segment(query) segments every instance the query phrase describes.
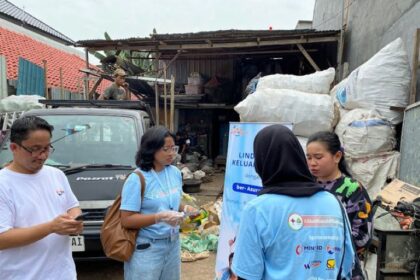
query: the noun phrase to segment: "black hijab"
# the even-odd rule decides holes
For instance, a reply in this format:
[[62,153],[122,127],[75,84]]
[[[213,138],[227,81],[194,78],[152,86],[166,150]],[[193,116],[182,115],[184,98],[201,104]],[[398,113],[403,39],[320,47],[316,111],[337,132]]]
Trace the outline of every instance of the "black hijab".
[[259,195],[268,193],[273,194],[278,194],[287,195],[295,197],[299,197],[310,196],[324,189],[317,183],[308,168],[305,155],[299,142],[291,130],[282,125],[276,124],[267,127],[261,130],[257,135],[254,141],[254,149],[255,167],[256,171],[262,180],[263,188],[259,193]]

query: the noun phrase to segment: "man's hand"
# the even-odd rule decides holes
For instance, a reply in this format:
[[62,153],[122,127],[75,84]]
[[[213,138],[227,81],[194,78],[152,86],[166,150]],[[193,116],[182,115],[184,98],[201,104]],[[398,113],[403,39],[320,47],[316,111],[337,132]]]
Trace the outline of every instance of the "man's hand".
[[68,214],[64,214],[57,217],[51,221],[46,223],[40,224],[25,228],[13,228],[7,231],[0,234],[0,250],[25,246],[33,243],[40,240],[45,237],[52,233],[63,235],[76,235],[82,232],[83,228],[83,222],[74,220],[74,216]]
[[76,235],[82,232],[83,228],[83,222],[74,220],[74,218],[68,214],[64,214],[57,217],[53,220],[50,222],[51,226],[51,230],[53,234],[54,233],[61,235],[65,235],[76,234]]

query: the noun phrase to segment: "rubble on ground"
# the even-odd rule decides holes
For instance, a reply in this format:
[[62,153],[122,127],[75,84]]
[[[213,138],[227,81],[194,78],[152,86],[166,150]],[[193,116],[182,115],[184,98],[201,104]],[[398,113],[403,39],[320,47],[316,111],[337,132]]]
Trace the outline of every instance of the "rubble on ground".
[[196,206],[196,200],[193,196],[186,194],[183,195],[183,200],[196,207],[199,208],[202,214],[198,216],[185,219],[181,226],[181,248],[182,252],[181,257],[182,262],[191,262],[202,259],[207,258],[210,251],[216,251],[220,227],[221,213],[222,198],[220,198],[214,202],[210,202],[199,207]]

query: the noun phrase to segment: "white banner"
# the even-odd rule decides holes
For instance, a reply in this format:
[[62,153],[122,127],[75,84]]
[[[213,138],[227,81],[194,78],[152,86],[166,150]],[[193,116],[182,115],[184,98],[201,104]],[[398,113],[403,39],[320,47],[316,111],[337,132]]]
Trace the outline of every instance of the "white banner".
[[[260,130],[275,123],[230,123],[229,133],[228,149],[224,187],[222,215],[216,262],[216,275],[218,279],[229,269],[229,256],[234,250],[234,243],[240,220],[242,210],[246,203],[256,196],[262,187],[261,179],[256,172],[254,166],[253,142],[255,137]],[[292,124],[282,124],[291,129],[292,129]]]

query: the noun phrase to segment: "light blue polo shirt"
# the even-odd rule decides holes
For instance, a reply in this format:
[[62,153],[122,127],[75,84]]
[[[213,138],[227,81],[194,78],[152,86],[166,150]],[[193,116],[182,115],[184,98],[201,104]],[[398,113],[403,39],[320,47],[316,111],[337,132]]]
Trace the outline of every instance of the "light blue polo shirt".
[[331,193],[323,191],[317,193],[310,197],[295,198],[283,195],[268,194],[262,195],[254,199],[247,204],[242,214],[239,231],[236,242],[232,268],[235,274],[247,280],[274,279],[337,279],[338,272],[344,252],[345,255],[342,270],[343,277],[350,277],[354,259],[354,252],[351,240],[350,227],[347,220],[346,243],[344,247],[344,233],[342,213],[338,202]]
[[[162,171],[154,173],[157,175],[158,179],[153,175],[154,170],[148,171],[140,170],[144,176],[146,184],[143,202],[141,199],[140,178],[134,173],[128,177],[123,187],[121,205],[120,209],[128,211],[137,212],[144,214],[153,214],[158,212],[171,210],[178,211],[180,206],[182,191],[182,176],[180,171],[174,166],[169,165],[165,167]],[[138,237],[144,237],[156,239],[170,237],[172,227],[163,223],[159,223],[140,229]],[[179,232],[178,226],[174,231]]]

